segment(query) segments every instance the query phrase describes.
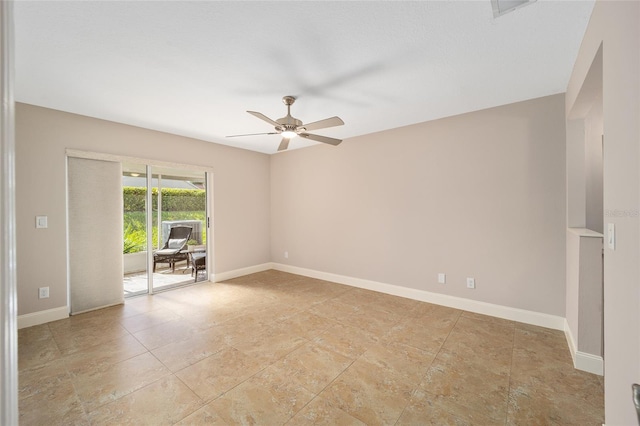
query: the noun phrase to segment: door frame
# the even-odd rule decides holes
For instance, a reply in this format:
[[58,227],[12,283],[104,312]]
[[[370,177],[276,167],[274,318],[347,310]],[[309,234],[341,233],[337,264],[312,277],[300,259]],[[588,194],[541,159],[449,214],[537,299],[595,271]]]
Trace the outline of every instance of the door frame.
[[[206,187],[206,208],[205,217],[206,221],[205,226],[207,230],[207,241],[206,245],[207,255],[206,266],[207,268],[206,281],[210,281],[214,275],[213,268],[214,263],[213,258],[215,251],[213,227],[214,219],[214,208],[213,204],[214,194],[214,188],[213,183],[214,171],[212,168],[192,164],[176,163],[129,156],[71,149],[67,148],[65,152],[66,157],[72,157],[124,163],[131,164],[137,164],[150,167],[185,169],[197,172],[201,172],[205,173]],[[153,260],[152,252],[147,249],[147,270],[151,272]],[[67,294],[70,295],[69,267],[67,264]],[[153,294],[152,283],[150,279],[150,290],[148,294]],[[150,191],[148,191],[147,198],[151,197]],[[67,258],[69,258],[68,247],[67,245]],[[68,209],[66,213],[68,220]],[[150,203],[149,198],[146,202]],[[148,172],[146,176],[150,176]]]

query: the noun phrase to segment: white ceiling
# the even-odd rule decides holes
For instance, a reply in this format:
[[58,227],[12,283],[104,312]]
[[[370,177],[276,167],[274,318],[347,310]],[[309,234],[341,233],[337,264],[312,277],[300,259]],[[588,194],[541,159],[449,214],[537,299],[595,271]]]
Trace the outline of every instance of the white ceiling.
[[[273,131],[270,125],[244,112],[256,110],[276,120],[287,112],[280,99],[286,94],[298,97],[291,114],[306,123],[337,115],[346,122],[344,126],[312,132],[341,139],[518,101],[564,92],[595,1],[540,0],[494,20],[490,1],[449,1],[324,2],[164,1],[19,1],[15,4],[16,58],[16,96],[17,101],[273,154],[281,140],[278,135],[227,139],[226,135]],[[297,138],[291,142],[290,149],[308,146],[311,142]]]

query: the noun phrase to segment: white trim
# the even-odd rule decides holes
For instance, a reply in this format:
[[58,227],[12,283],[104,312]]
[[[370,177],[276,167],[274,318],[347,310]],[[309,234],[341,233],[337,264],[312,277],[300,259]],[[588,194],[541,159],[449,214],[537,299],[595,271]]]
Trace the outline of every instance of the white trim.
[[69,157],[107,161],[145,165],[150,165],[153,167],[163,167],[170,168],[187,169],[196,171],[214,173],[213,168],[190,164],[178,163],[156,160],[112,154],[66,148],[65,153],[67,157]]
[[66,274],[66,303],[69,308],[71,305],[71,283],[70,272],[71,268],[70,253],[69,222],[69,211],[70,213],[69,204],[69,157],[65,156],[65,219],[65,243],[66,265],[65,276]]
[[564,330],[565,319],[558,316],[515,308],[468,299],[389,284],[318,271],[277,263],[272,263],[272,267],[277,270],[329,281],[398,296],[468,311],[543,327],[559,330]]
[[215,228],[214,205],[215,200],[214,187],[215,189],[214,182],[215,177],[213,171],[205,171],[205,178],[206,182],[205,186],[206,190],[205,195],[206,199],[205,224],[206,235],[207,235],[206,249],[205,268],[207,281],[215,282],[213,270],[215,270]]
[[[211,282],[219,282],[254,273],[265,271],[271,269],[338,283],[416,300],[440,305],[538,326],[564,331],[575,368],[598,375],[603,375],[604,365],[602,357],[577,351],[571,331],[565,318],[546,314],[452,296],[351,277],[271,262],[219,273],[211,274]],[[18,328],[23,328],[63,319],[68,317],[68,307],[64,306],[59,308],[18,316]]]
[[55,308],[23,315],[17,316],[18,325],[18,329],[29,327],[42,324],[67,318],[69,317],[69,310],[68,306],[64,306]]
[[216,273],[211,275],[211,282],[219,282],[250,274],[265,271],[271,269],[276,269],[273,263],[265,263],[261,264],[229,271]]
[[604,375],[604,362],[602,357],[583,352],[577,350],[576,344],[570,328],[567,321],[565,319],[564,330],[565,334],[572,358],[574,366],[574,368],[591,373],[602,376]]
[[[146,264],[147,278],[147,295],[154,295],[153,276],[154,269],[153,266],[153,250],[155,249],[153,246],[153,209],[147,207],[153,205],[152,200],[153,197],[152,192],[152,166],[149,164],[145,164],[146,182],[145,190],[146,188],[145,225],[145,229],[147,240]],[[161,229],[161,223],[158,223],[159,229]],[[161,190],[159,192],[161,195]]]
[[[260,264],[234,270],[216,273],[211,276],[211,282],[219,282],[271,269],[338,283],[388,294],[441,305],[463,310],[548,328],[565,331],[570,351],[574,358],[575,352],[580,360],[577,365],[592,365],[599,359],[601,364],[602,359],[585,353],[577,352],[564,318],[547,314],[530,311],[452,296],[351,277],[271,262]],[[19,317],[19,328],[35,325],[68,317],[68,307],[63,307],[25,315]],[[586,371],[597,373],[591,369]]]
[[74,312],[69,314],[70,316],[74,316],[87,313],[96,311],[115,306],[124,305],[125,301],[123,295],[123,300],[115,303],[100,306],[96,307],[92,307],[92,308],[81,311]]
[[15,74],[14,1],[1,1],[0,6],[0,158],[0,233],[2,237],[0,244],[0,374],[0,424],[12,425],[18,423],[18,357],[17,314],[16,221],[15,126],[14,79]]
[[594,374],[602,376],[604,375],[604,362],[602,357],[578,351],[576,354],[574,361],[574,367],[577,369],[588,372]]
[[[70,307],[70,268],[68,220],[69,216],[68,197],[68,157],[122,163],[142,165],[146,166],[147,186],[151,186],[152,175],[149,168],[154,167],[185,169],[205,174],[206,184],[206,193],[205,226],[208,240],[207,245],[207,258],[206,262],[207,280],[214,282],[214,275],[208,271],[214,269],[213,255],[214,251],[213,222],[214,209],[213,205],[214,199],[214,168],[192,164],[178,163],[108,153],[65,148],[66,161],[65,166],[65,196],[67,201],[66,208],[66,216],[67,280],[67,303]],[[153,289],[153,274],[149,278],[147,295],[153,295],[158,289]],[[152,253],[147,254],[147,270],[152,270],[153,260]],[[151,192],[147,190],[147,205],[151,204]],[[147,246],[151,246],[151,233],[147,230],[148,239]],[[151,223],[148,217],[147,223]],[[211,226],[206,227],[207,223]]]
[[577,350],[577,347],[567,320],[565,318],[564,325],[564,331],[565,335],[575,367],[575,358]]

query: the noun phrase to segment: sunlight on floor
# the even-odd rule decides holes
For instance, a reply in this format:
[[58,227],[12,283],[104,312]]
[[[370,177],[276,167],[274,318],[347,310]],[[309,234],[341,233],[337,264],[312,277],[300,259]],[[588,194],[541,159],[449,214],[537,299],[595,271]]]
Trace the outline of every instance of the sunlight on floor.
[[[195,282],[191,267],[182,266],[184,267],[177,267],[174,273],[170,268],[158,269],[153,275],[153,283],[154,289],[161,289],[177,285],[191,283]],[[147,272],[138,272],[136,273],[126,274],[123,279],[123,284],[125,297],[146,293],[147,287]],[[206,271],[198,271],[200,275],[197,280],[202,281],[206,276]]]

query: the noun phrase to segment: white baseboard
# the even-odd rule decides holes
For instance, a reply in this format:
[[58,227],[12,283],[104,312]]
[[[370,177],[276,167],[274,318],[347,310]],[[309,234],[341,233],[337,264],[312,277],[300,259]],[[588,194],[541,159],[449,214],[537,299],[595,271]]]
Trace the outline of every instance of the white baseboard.
[[445,306],[472,312],[534,325],[559,330],[564,330],[565,319],[558,316],[499,305],[416,289],[329,273],[322,272],[278,263],[272,263],[272,268],[277,270],[343,284],[416,300]]
[[573,335],[567,321],[565,319],[564,330],[565,334],[572,358],[574,366],[577,369],[602,376],[604,375],[604,362],[602,357],[578,351]]
[[[578,351],[570,329],[565,319],[557,316],[478,301],[373,281],[324,272],[282,264],[270,262],[225,272],[217,273],[211,277],[211,282],[218,282],[271,269],[338,283],[430,303],[534,325],[564,331],[574,364],[575,368],[595,374],[603,375],[604,365],[602,357],[593,355]],[[69,310],[67,306],[47,310],[18,316],[18,325],[19,329],[51,322],[69,317]]]
[[210,281],[215,282],[219,282],[250,274],[265,271],[270,269],[274,269],[273,264],[269,262],[270,263],[266,263],[229,271],[216,273],[211,275]]
[[576,354],[574,361],[574,367],[577,369],[598,375],[603,376],[604,374],[604,362],[602,357],[578,351]]
[[122,300],[118,301],[118,302],[93,308],[88,309],[86,310],[74,312],[69,312],[71,316],[84,314],[87,313],[104,309],[115,306],[122,305],[125,303],[124,296],[123,296]]
[[570,351],[572,358],[574,361],[574,367],[575,365],[575,358],[577,350],[577,347],[570,328],[567,320],[565,318],[564,327],[564,331],[565,335]]
[[22,315],[17,316],[18,329],[29,327],[63,319],[68,318],[69,316],[69,309],[66,305],[61,307]]
[[[23,315],[18,316],[17,320],[18,324],[18,329],[29,327],[67,318],[69,317],[69,308],[66,306],[61,307]],[[241,276],[272,269],[274,268],[270,262],[262,264],[230,271],[214,274],[211,275],[210,281],[215,282],[223,281]]]

